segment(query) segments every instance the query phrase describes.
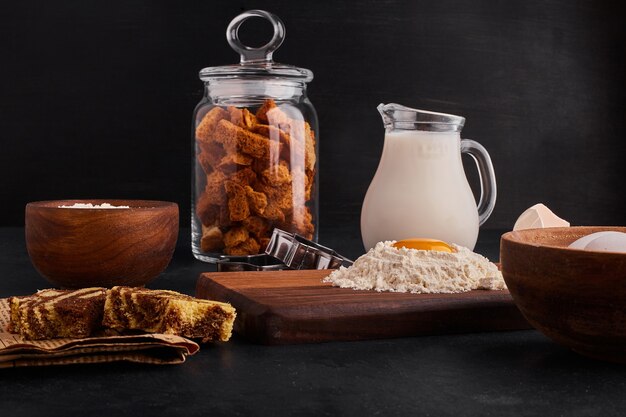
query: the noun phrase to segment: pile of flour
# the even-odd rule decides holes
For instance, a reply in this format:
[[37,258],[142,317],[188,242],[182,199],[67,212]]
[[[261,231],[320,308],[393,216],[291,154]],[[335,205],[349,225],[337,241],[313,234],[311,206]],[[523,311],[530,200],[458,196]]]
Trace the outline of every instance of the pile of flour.
[[347,268],[343,267],[335,271],[323,280],[339,287],[367,290],[420,293],[454,293],[465,292],[475,289],[502,290],[506,288],[502,275],[497,266],[484,257],[471,251],[467,248],[452,244],[454,253],[393,247],[393,241],[380,242],[373,248],[355,261],[353,265]]
[[100,205],[94,205],[91,203],[75,203],[72,205],[61,205],[57,208],[61,208],[84,209],[128,209],[131,207],[126,205],[118,206],[111,205],[110,203],[104,203]]

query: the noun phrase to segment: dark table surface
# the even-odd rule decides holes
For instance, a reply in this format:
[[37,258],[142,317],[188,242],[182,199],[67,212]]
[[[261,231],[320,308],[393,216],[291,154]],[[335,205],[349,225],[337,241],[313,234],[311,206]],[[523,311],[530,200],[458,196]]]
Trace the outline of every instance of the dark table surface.
[[[437,416],[467,415],[484,416],[626,416],[626,367],[589,360],[553,343],[536,331],[507,332],[271,347],[250,344],[236,336],[228,343],[202,346],[201,351],[179,366],[154,366],[123,363],[0,370],[0,416],[52,415],[132,416],[147,415],[414,415]],[[0,297],[30,293],[49,286],[32,267],[28,259],[21,228],[1,228],[0,233]],[[183,230],[174,258],[167,271],[148,286],[152,288],[165,288],[193,294],[196,279],[200,272],[212,270],[211,266],[195,260],[190,254],[188,230]],[[359,237],[338,233],[332,236],[322,234],[320,241],[352,258],[363,252]],[[475,251],[497,260],[500,232],[484,231]]]

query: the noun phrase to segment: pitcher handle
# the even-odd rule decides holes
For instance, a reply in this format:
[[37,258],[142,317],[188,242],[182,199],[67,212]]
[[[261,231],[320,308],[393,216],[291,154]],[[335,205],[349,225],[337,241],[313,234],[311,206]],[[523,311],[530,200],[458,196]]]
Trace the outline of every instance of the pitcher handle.
[[483,225],[493,211],[495,205],[497,193],[497,189],[494,169],[489,155],[486,149],[479,143],[473,140],[467,139],[461,140],[461,153],[466,153],[470,155],[475,162],[479,172],[480,185],[481,191],[478,207],[479,225]]

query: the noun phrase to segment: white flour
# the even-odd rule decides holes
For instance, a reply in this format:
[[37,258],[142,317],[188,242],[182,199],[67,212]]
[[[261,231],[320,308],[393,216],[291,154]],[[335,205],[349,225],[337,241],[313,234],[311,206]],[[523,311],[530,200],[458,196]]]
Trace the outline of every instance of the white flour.
[[502,275],[497,266],[484,257],[464,247],[452,244],[456,253],[399,248],[392,247],[393,240],[379,243],[364,255],[358,258],[353,265],[347,268],[343,267],[335,271],[323,280],[339,287],[367,290],[420,293],[454,293],[465,292],[475,289],[501,290],[506,288]]
[[58,208],[62,208],[83,209],[127,209],[131,207],[125,205],[119,206],[115,206],[108,203],[104,203],[100,205],[94,205],[91,203],[75,203],[71,206],[63,205],[58,206]]

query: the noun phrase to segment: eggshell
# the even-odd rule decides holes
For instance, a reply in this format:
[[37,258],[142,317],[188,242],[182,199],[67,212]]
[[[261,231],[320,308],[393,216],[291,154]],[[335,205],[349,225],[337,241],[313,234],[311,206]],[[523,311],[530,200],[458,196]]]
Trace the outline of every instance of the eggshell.
[[513,228],[513,231],[537,228],[562,227],[569,227],[570,223],[560,218],[542,203],[538,203],[529,208],[520,215]]

